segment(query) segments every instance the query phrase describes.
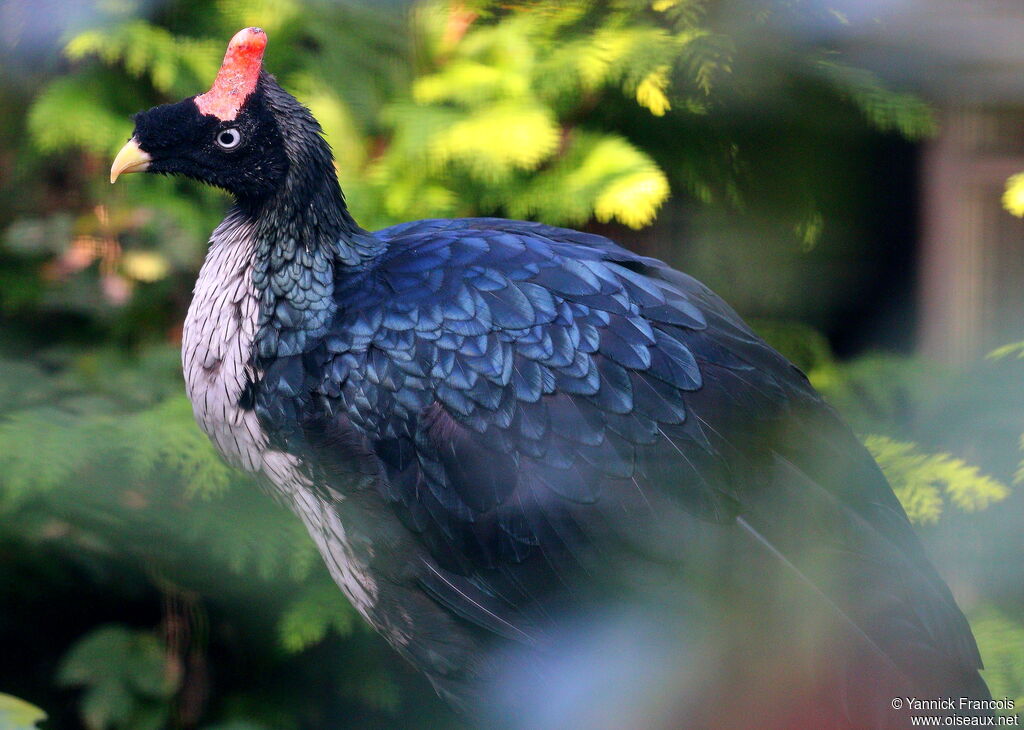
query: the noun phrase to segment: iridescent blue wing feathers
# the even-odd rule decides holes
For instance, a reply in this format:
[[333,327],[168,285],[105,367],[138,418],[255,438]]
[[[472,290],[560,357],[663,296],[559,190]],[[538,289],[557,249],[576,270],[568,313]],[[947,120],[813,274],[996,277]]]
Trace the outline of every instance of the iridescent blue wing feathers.
[[[865,565],[880,564],[905,581],[900,586],[873,573],[910,639],[971,666],[978,656],[960,612],[921,552],[900,508],[876,466],[796,369],[749,331],[731,309],[699,283],[653,259],[637,256],[596,235],[492,218],[408,223],[377,233],[385,251],[373,266],[335,281],[336,316],[322,344],[300,356],[271,363],[256,405],[264,423],[287,439],[286,414],[318,420],[340,413],[380,462],[379,491],[426,548],[431,569],[420,577],[426,591],[449,610],[484,629],[513,639],[536,635],[549,604],[591,589],[613,543],[660,561],[685,560],[687,535],[650,535],[663,517],[732,526],[740,515],[759,537],[796,556],[809,545],[792,537],[801,502],[837,531],[814,535]],[[903,592],[909,583],[925,599],[922,613]],[[868,615],[853,615],[874,642],[875,630]],[[808,495],[808,482],[825,500]]]

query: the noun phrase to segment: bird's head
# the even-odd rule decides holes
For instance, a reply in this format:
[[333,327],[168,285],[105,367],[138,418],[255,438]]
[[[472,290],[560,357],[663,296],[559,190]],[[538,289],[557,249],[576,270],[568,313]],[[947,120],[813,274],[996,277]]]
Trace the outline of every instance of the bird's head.
[[263,71],[262,60],[268,37],[261,28],[245,28],[231,39],[221,67],[209,92],[176,103],[158,106],[134,116],[135,129],[132,137],[116,156],[111,169],[112,184],[121,174],[141,171],[184,175],[227,190],[242,202],[259,202],[287,186],[289,169],[301,159],[303,164],[328,167],[324,172],[333,173],[329,149],[320,135],[320,128],[306,109],[277,85],[272,76]]

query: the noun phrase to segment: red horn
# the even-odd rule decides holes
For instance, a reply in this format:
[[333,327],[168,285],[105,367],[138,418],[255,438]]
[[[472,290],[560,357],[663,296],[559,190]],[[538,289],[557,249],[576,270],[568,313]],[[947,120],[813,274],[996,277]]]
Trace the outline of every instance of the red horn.
[[251,27],[238,31],[231,40],[216,78],[210,90],[204,94],[195,97],[195,102],[201,113],[212,115],[223,121],[233,120],[249,95],[255,90],[262,64],[262,60],[267,41],[266,33],[261,28]]

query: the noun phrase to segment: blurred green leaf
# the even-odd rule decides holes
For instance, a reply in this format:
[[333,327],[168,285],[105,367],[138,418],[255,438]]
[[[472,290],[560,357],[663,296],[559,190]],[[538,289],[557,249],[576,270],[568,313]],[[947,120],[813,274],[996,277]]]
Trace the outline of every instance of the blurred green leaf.
[[280,640],[285,649],[291,652],[298,652],[321,641],[331,629],[341,636],[348,635],[359,620],[350,604],[343,597],[335,584],[331,582],[304,588],[298,597],[289,604],[281,616],[279,623]]
[[1000,359],[1010,357],[1016,357],[1020,359],[1024,359],[1024,342],[1017,342],[1001,346],[987,354],[987,359]]
[[0,727],[4,730],[36,730],[38,723],[47,719],[46,713],[28,702],[8,694],[0,693]]
[[89,730],[121,729],[130,730],[158,730],[166,723],[170,710],[170,700],[179,688],[181,676],[176,664],[168,660],[161,642],[150,632],[140,631],[117,625],[108,625],[95,629],[73,645],[61,662],[57,679],[61,685],[85,687],[80,713]]

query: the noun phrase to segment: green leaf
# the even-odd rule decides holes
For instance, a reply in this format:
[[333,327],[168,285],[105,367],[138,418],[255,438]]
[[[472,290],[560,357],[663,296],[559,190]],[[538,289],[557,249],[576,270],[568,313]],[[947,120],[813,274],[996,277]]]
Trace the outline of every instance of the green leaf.
[[671,104],[665,92],[669,84],[668,72],[669,68],[666,64],[659,67],[644,77],[637,88],[636,97],[638,103],[649,110],[655,116],[663,116],[671,108]]
[[[1014,484],[1024,484],[1024,461],[1021,461],[1014,475]],[[1022,435],[1020,441],[1020,448],[1024,451],[1024,435]]]

